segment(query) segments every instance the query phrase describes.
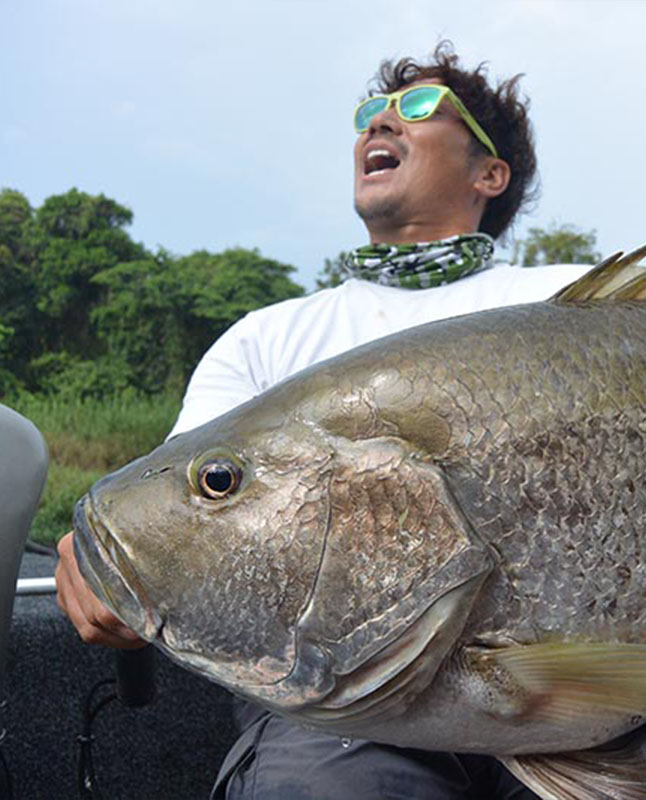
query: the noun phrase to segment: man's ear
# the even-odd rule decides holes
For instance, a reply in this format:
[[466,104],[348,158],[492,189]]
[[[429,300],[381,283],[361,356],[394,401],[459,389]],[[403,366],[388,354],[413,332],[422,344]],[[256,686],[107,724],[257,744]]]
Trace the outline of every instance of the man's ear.
[[474,187],[476,192],[485,199],[490,199],[498,196],[505,191],[509,183],[511,176],[511,171],[509,165],[502,159],[490,157],[486,157],[480,165]]

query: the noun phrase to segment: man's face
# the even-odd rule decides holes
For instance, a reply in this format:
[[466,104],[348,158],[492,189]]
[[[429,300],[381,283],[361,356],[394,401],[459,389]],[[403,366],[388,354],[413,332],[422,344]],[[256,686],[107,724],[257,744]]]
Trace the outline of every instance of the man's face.
[[[369,129],[358,136],[354,151],[355,171],[355,208],[366,224],[375,242],[380,240],[380,233],[409,227],[422,231],[433,225],[442,229],[442,220],[449,221],[459,216],[464,204],[474,203],[473,185],[476,173],[471,153],[472,135],[451,103],[445,98],[434,114],[426,120],[410,123],[401,120],[393,106],[373,117]],[[415,82],[420,84],[441,83],[436,79],[426,79]],[[451,235],[449,231],[439,235]]]

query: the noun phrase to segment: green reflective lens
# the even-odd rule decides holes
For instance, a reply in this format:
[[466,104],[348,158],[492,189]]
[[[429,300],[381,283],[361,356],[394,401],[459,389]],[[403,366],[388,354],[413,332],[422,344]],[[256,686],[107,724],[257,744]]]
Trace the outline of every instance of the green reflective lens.
[[368,129],[372,117],[384,110],[388,104],[388,98],[384,96],[377,96],[379,97],[370,98],[363,103],[356,109],[355,116],[355,128],[359,133]]
[[402,94],[399,101],[399,106],[403,119],[411,121],[431,116],[443,94],[442,89],[430,86],[422,86],[424,87],[414,88]]

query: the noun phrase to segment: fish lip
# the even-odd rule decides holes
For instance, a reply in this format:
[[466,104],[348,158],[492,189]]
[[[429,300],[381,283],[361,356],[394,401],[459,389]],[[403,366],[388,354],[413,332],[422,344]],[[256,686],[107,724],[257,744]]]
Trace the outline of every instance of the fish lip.
[[[94,593],[113,613],[148,641],[159,638],[166,621],[153,607],[140,579],[117,539],[96,511],[92,491],[77,502],[73,516],[74,539],[74,551],[81,573]],[[129,606],[129,613],[125,615],[116,608],[111,595],[117,596]]]

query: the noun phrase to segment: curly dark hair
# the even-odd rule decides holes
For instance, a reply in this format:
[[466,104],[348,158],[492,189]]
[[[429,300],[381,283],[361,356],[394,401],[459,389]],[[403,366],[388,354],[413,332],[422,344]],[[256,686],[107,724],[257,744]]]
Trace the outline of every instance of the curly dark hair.
[[[494,89],[488,85],[486,64],[482,63],[470,72],[462,68],[451,41],[443,40],[437,46],[428,64],[421,64],[410,58],[403,58],[394,63],[390,60],[383,61],[373,80],[378,93],[392,93],[413,82],[427,78],[436,78],[455,92],[495,144],[500,157],[508,163],[511,173],[509,185],[502,194],[488,201],[478,229],[496,238],[508,229],[516,215],[534,202],[537,197],[536,159],[533,134],[528,115],[529,101],[526,97],[521,101],[518,96],[518,85],[521,74],[502,82]],[[471,137],[473,157],[489,152],[476,138]]]

